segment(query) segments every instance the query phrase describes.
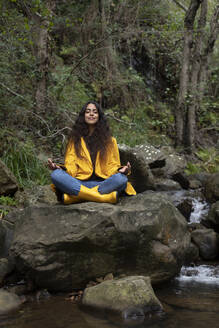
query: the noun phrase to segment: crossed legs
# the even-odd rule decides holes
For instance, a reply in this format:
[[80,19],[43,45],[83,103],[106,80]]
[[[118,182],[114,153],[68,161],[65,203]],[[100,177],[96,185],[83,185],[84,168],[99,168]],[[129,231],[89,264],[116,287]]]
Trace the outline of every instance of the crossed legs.
[[78,196],[81,190],[81,186],[91,189],[96,187],[98,193],[102,195],[111,193],[114,191],[120,193],[125,190],[127,183],[127,179],[126,175],[119,173],[115,174],[108,178],[104,180],[100,178],[101,179],[95,180],[80,180],[75,178],[71,176],[62,169],[56,169],[51,173],[51,177],[52,181],[57,189],[61,191],[64,194]]

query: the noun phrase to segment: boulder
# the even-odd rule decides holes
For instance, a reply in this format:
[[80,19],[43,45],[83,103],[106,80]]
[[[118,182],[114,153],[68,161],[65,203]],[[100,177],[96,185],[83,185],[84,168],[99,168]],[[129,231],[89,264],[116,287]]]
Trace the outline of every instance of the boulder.
[[156,179],[155,182],[155,189],[158,191],[174,191],[181,190],[181,187],[179,183],[170,179]]
[[70,291],[74,288],[83,288],[88,281],[105,275],[112,271],[114,276],[119,274],[134,275],[146,275],[151,277],[153,283],[159,283],[170,279],[178,273],[185,258],[189,256],[188,251],[190,247],[190,234],[187,229],[187,223],[185,219],[164,194],[153,192],[146,192],[133,197],[123,197],[117,205],[94,203],[88,202],[66,206],[60,205],[53,206],[43,205],[35,207],[29,207],[14,214],[16,218],[14,237],[10,252],[14,258],[18,271],[33,280],[37,287],[52,290]]
[[[184,172],[185,169],[187,164],[186,160],[184,156],[177,153],[173,147],[166,146],[162,146],[164,147],[161,147],[160,152],[162,155],[162,157],[165,161],[165,165],[161,168],[163,172],[163,176],[166,177],[171,177],[178,173]],[[150,166],[152,169],[151,165]]]
[[217,233],[216,233],[211,229],[197,229],[191,232],[192,241],[198,246],[200,255],[204,260],[212,260],[216,258],[218,256],[219,252],[219,239]]
[[55,205],[57,203],[57,199],[56,195],[52,190],[50,185],[46,185],[42,186],[35,186],[34,189],[26,189],[26,190],[22,192],[20,191],[16,192],[15,197],[19,204],[25,206],[25,207],[30,206],[38,205],[42,203],[43,204]]
[[1,222],[4,220],[0,220],[0,256],[2,256],[2,250],[4,246],[5,240],[6,230],[4,224]]
[[207,181],[211,175],[210,173],[205,172],[202,172],[198,173],[189,175],[189,180],[193,181],[194,180],[199,181],[199,182],[202,186],[203,187],[204,187]]
[[180,184],[180,186],[184,189],[189,189],[190,185],[189,177],[183,172],[179,172],[172,174],[172,179]]
[[13,195],[18,189],[18,184],[14,175],[13,174],[1,160],[0,161],[0,195]]
[[3,283],[4,279],[6,276],[6,275],[10,273],[13,269],[14,268],[12,263],[11,263],[9,259],[5,258],[0,258],[0,286]]
[[143,315],[148,312],[158,311],[162,310],[162,306],[160,302],[155,295],[151,285],[150,278],[143,276],[131,276],[125,278],[102,282],[96,286],[92,287],[86,288],[83,295],[82,304],[91,307],[118,312],[122,314],[126,318],[135,314],[137,317],[140,312],[142,316]]
[[219,200],[219,173],[214,173],[216,174],[212,174],[207,180],[205,186],[204,191],[206,198],[209,202],[213,203]]
[[177,206],[178,209],[187,220],[188,221],[189,221],[191,214],[193,210],[193,206],[192,199],[190,198],[184,198],[186,199],[182,199],[182,200]]
[[211,228],[216,232],[219,233],[219,201],[215,202],[217,203],[212,204],[209,212],[207,217],[200,222],[206,226],[206,227]]
[[192,189],[198,189],[202,187],[202,184],[199,180],[189,177],[189,188]]
[[[185,158],[176,153],[173,148],[169,147],[164,147],[160,150],[149,144],[143,144],[131,148],[125,145],[119,145],[119,149],[120,153],[121,161],[123,165],[130,161],[132,168],[132,175],[129,177],[130,181],[138,192],[142,192],[146,190],[157,190],[154,180],[153,176],[160,178],[174,178],[183,188],[185,185],[185,176],[183,179],[183,185],[181,184],[182,180],[182,176],[177,180],[179,174],[183,174],[186,164]],[[186,179],[187,189],[189,185],[189,183]],[[176,188],[176,184],[174,187]]]
[[[9,247],[10,247],[13,236],[14,224],[13,222],[9,222],[8,220],[12,213],[13,220],[15,219],[16,221],[16,214],[15,214],[12,212],[10,212],[5,218],[0,220],[0,257],[6,257],[7,259],[9,252]],[[16,210],[15,213],[16,213],[20,210]]]
[[147,162],[142,154],[135,151],[136,150],[125,145],[119,145],[120,156],[122,165],[125,165],[128,161],[130,162],[132,167],[132,171],[131,175],[128,176],[129,181],[130,181],[137,192],[143,192],[146,190],[155,190],[154,179],[150,169]]
[[10,293],[2,289],[0,289],[0,314],[4,314],[8,312],[17,308],[22,303],[20,299],[16,294]]
[[151,168],[161,167],[165,166],[165,157],[161,150],[156,148],[150,144],[146,143],[143,143],[145,144],[135,146],[133,149],[133,151],[137,156],[141,156],[144,159],[145,163],[151,166]]

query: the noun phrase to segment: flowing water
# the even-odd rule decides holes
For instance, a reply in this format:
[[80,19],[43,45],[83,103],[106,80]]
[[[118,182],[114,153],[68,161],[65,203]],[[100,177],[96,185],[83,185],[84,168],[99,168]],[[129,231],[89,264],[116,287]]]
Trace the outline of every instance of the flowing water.
[[207,202],[203,199],[199,193],[199,190],[197,195],[194,193],[197,193],[197,190],[193,191],[194,190],[181,190],[177,192],[170,192],[169,195],[170,198],[175,205],[176,206],[181,202],[186,199],[191,201],[192,205],[192,212],[189,219],[189,224],[194,223],[200,223],[201,219],[206,217],[208,213],[209,209],[209,206]]
[[202,266],[182,268],[181,275],[170,283],[154,291],[164,307],[164,313],[152,317],[148,317],[142,322],[135,320],[125,323],[118,317],[109,316],[106,314],[101,314],[89,313],[82,310],[79,305],[67,300],[64,295],[52,296],[49,300],[41,301],[36,301],[25,304],[15,311],[7,315],[0,317],[0,328],[38,328],[42,327],[49,328],[99,328],[132,327],[141,328],[145,327],[154,328],[205,328],[210,327],[215,328],[219,327],[219,266],[211,265],[213,266],[200,265]]
[[[152,316],[147,316],[144,321],[140,318],[135,318],[128,322],[124,322],[120,317],[92,312],[85,311],[81,306],[66,299],[66,295],[56,295],[47,300],[37,301],[32,301],[24,304],[18,309],[5,315],[0,316],[0,328],[81,328],[113,328],[117,327],[156,328],[219,328],[219,263],[215,263],[210,265],[203,265],[187,267],[183,267],[179,276],[169,283],[155,290],[155,293],[163,305],[165,312]],[[200,222],[200,219],[206,214],[208,207],[206,203],[200,198],[192,199],[193,205],[193,210],[190,221],[193,222]]]

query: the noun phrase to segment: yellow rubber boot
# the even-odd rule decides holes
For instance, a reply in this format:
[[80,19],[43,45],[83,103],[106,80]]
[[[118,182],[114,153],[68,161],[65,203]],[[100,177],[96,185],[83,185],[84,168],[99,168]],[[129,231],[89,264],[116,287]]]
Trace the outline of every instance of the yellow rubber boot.
[[77,197],[79,196],[82,201],[82,199],[84,200],[93,202],[110,203],[114,204],[117,203],[117,192],[115,191],[108,194],[100,194],[98,191],[98,186],[95,187],[90,189],[82,185],[79,193]]
[[75,195],[63,194],[63,202],[65,205],[69,205],[70,204],[83,202],[83,201],[78,194],[76,197]]

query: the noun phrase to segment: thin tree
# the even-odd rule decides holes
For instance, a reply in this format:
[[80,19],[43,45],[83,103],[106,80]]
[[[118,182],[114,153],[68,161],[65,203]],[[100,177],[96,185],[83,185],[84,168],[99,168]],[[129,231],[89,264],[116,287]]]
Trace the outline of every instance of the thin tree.
[[[203,96],[204,86],[206,82],[208,74],[207,74],[210,58],[214,48],[215,42],[218,36],[219,28],[219,5],[216,5],[210,21],[210,31],[207,30],[207,24],[208,4],[209,0],[191,0],[188,9],[183,8],[186,12],[184,23],[184,39],[179,87],[179,91],[175,115],[176,127],[176,146],[182,146],[191,153],[196,145],[197,114],[199,110]],[[180,5],[178,1],[172,0],[178,5]]]
[[46,0],[43,5],[43,8],[36,8],[40,5],[36,0],[28,1],[24,0],[20,0],[15,3],[18,7],[28,19],[29,23],[31,27],[31,35],[33,46],[33,55],[35,56],[37,65],[36,79],[35,100],[35,106],[36,112],[42,114],[46,112],[47,104],[47,94],[48,76],[51,53],[50,48],[51,50],[50,43],[51,39],[49,29],[50,24],[56,4],[56,0]]

